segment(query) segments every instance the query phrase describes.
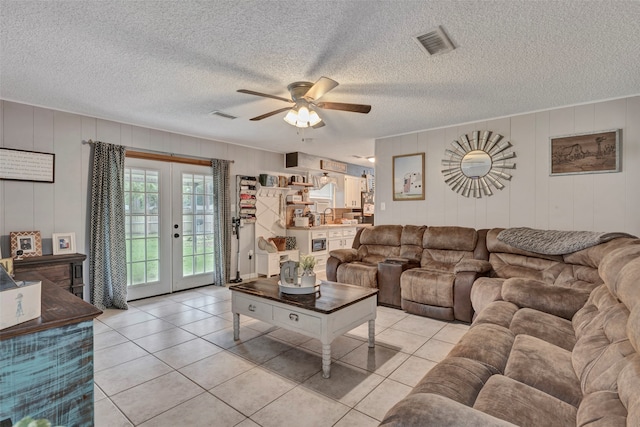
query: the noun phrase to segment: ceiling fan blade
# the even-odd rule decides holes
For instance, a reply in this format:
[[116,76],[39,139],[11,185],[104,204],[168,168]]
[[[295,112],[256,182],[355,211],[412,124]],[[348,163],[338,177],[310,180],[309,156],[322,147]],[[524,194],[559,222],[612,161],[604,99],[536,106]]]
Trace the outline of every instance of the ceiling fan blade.
[[323,121],[321,121],[315,125],[311,126],[314,129],[318,129],[325,126],[325,122]]
[[338,86],[338,82],[331,79],[323,76],[306,92],[304,96],[312,100],[317,100],[325,94],[333,89]]
[[287,102],[289,103],[293,103],[293,101],[289,99],[273,95],[267,94],[262,93],[254,91],[242,89],[237,90],[237,92],[253,95],[270,98]]
[[286,107],[276,110],[272,111],[250,119],[252,121],[258,121],[269,117],[277,114],[291,109],[291,107]]
[[346,103],[326,102],[321,102],[316,104],[318,108],[326,109],[356,112],[365,114],[369,113],[371,109],[371,105],[355,104]]

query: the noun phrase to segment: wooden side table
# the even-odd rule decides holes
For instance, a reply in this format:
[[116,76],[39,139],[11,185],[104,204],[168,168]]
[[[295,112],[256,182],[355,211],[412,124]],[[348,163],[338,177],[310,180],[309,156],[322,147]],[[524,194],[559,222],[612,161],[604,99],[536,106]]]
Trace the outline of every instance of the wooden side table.
[[75,254],[53,255],[46,255],[38,257],[26,257],[21,260],[14,260],[14,273],[35,272],[40,274],[58,286],[83,299],[84,284],[83,281],[83,263],[87,255],[77,253]]

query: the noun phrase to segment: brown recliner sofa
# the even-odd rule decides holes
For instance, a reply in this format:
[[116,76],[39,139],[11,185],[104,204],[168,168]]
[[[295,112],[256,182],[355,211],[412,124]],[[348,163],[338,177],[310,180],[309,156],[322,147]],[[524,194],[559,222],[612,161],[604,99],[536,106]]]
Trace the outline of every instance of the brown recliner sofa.
[[473,228],[449,226],[432,227],[409,225],[382,225],[363,229],[354,241],[354,248],[331,251],[326,268],[328,280],[368,287],[379,288],[378,304],[403,309],[408,312],[439,319],[471,322],[473,311],[470,300],[471,286],[476,278],[487,273],[490,268],[485,241],[486,230],[477,231]]
[[327,280],[373,288],[379,288],[378,271],[378,264],[387,260],[395,260],[402,259],[407,261],[407,266],[414,267],[420,263],[422,235],[426,227],[394,225],[380,225],[362,229],[356,236],[352,248],[331,251],[326,267]]
[[485,243],[486,230],[477,231],[473,228],[450,226],[434,226],[426,229],[423,235],[420,267],[409,269],[401,274],[401,306],[406,312],[444,320],[458,320],[470,323],[474,314],[470,299],[472,285],[477,278],[489,272],[491,268]]
[[[488,303],[477,316],[470,329],[444,359],[429,371],[406,397],[389,410],[382,422],[382,426],[589,426],[626,427],[640,425],[640,243],[639,239],[617,239],[608,243],[575,252],[564,258],[575,263],[562,266],[560,274],[549,264],[556,278],[552,281],[540,272],[548,269],[537,269],[538,278],[512,277],[501,282],[498,300]],[[597,268],[600,284],[589,290],[582,285],[579,271],[588,272],[582,267]],[[574,272],[573,286],[564,286],[555,282],[570,270]]]

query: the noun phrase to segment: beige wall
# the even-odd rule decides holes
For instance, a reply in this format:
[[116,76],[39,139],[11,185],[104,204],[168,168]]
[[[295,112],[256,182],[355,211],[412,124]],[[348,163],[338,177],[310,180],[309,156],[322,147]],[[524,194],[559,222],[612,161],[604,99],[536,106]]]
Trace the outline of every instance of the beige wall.
[[[546,229],[607,231],[623,231],[640,236],[640,96],[626,98],[472,123],[376,140],[376,195],[375,218],[377,224],[387,223],[466,226],[478,228],[525,226]],[[454,192],[443,182],[441,160],[451,141],[475,130],[488,130],[499,133],[512,143],[516,155],[517,169],[513,171],[513,178],[502,191],[496,189],[493,196],[480,199],[466,198]],[[591,174],[549,177],[549,137],[553,136],[602,130],[622,128],[622,173]],[[392,155],[426,152],[426,197],[424,201],[392,201]],[[387,209],[380,209],[383,202]]]
[[[43,239],[43,253],[52,254],[51,234],[55,232],[75,232],[78,251],[88,255],[87,212],[90,148],[81,141],[90,139],[142,149],[149,149],[185,155],[234,160],[231,170],[233,190],[236,174],[255,175],[261,171],[285,171],[283,154],[252,149],[220,142],[191,137],[74,114],[0,100],[0,147],[55,153],[55,184],[0,180],[0,248],[4,256],[9,254],[9,232],[14,231],[40,231]],[[248,225],[241,235],[241,254],[247,254],[249,249],[254,249],[254,225]],[[242,275],[249,275],[255,271],[254,260],[250,262],[247,256],[241,256],[240,271]],[[235,276],[235,259],[237,239],[232,239],[232,276]]]

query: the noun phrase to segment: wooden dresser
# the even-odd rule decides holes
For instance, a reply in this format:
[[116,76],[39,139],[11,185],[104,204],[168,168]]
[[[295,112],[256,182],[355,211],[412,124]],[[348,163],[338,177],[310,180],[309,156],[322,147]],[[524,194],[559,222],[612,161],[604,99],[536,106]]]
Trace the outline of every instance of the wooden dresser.
[[75,253],[77,254],[51,255],[47,255],[36,257],[26,257],[21,260],[13,260],[15,274],[30,272],[38,273],[45,277],[52,282],[82,299],[84,287],[83,278],[83,263],[87,255]]

